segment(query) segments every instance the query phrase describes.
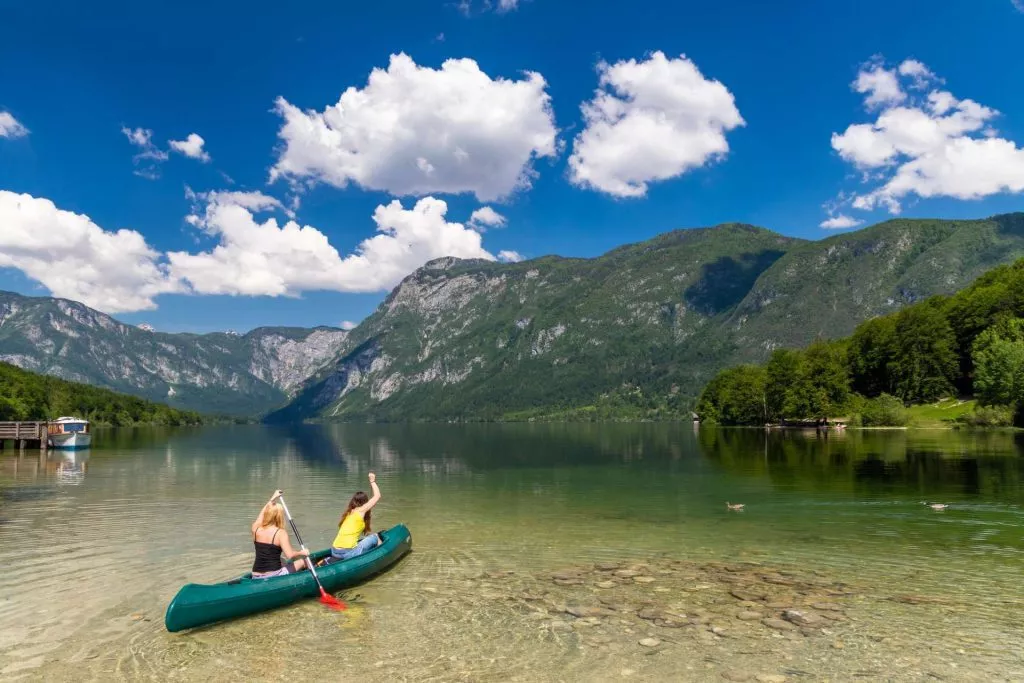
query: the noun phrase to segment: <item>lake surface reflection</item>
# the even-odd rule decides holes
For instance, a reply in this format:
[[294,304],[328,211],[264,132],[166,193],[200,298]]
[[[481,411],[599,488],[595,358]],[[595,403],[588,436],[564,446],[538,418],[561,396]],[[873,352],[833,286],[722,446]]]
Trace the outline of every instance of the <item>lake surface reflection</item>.
[[[960,678],[966,664],[983,680],[1019,673],[1022,596],[1018,583],[1024,554],[1024,440],[1015,432],[855,431],[828,435],[670,425],[527,424],[523,425],[349,425],[98,431],[91,451],[73,454],[4,451],[0,459],[0,560],[8,570],[0,579],[0,676],[53,680],[167,678],[226,680],[254,676],[284,679],[301,667],[337,668],[340,657],[350,673],[372,680],[524,680],[661,678],[683,670],[695,681],[736,660],[770,671],[800,670],[804,680],[865,674],[888,651],[907,660],[906,681],[933,674]],[[169,635],[162,628],[163,609],[182,583],[218,581],[247,570],[251,560],[250,522],[273,488],[283,489],[306,541],[321,548],[330,542],[342,506],[374,470],[385,496],[373,518],[378,528],[403,521],[413,532],[415,552],[390,572],[342,596],[354,605],[345,615],[325,614],[314,602],[185,634]],[[847,646],[755,625],[731,639],[694,625],[669,634],[653,622],[603,617],[589,627],[574,616],[557,617],[557,600],[540,612],[523,595],[543,599],[558,568],[656,561],[685,563],[643,588],[653,603],[680,601],[678,609],[708,610],[713,618],[734,619],[728,591],[713,585],[730,577],[700,563],[739,562],[810,574],[852,587],[840,634]],[[588,578],[558,586],[566,600],[595,601],[602,592]],[[651,651],[635,643],[647,634],[665,641]],[[925,666],[939,645],[955,656]],[[905,595],[926,596],[923,605],[891,600]],[[922,505],[926,500],[951,504],[941,513]],[[744,512],[729,512],[725,501],[745,504]]]

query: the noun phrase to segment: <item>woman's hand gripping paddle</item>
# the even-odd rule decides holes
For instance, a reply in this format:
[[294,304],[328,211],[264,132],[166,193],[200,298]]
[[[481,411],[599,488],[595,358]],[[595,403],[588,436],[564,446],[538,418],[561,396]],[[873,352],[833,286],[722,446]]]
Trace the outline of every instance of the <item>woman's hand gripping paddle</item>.
[[[320,592],[320,602],[326,606],[336,610],[344,610],[348,608],[345,603],[338,600],[326,592],[317,575],[313,560],[308,554],[306,560],[307,567],[312,574],[316,582]],[[280,500],[286,516],[300,545],[303,550],[307,550],[301,538],[301,536],[284,500],[283,495],[281,495]]]

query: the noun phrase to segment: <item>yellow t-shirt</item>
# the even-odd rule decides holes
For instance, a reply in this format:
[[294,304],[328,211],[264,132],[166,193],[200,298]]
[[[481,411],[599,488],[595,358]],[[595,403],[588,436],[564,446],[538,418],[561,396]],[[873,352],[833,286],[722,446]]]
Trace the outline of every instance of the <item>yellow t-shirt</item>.
[[350,549],[356,546],[365,527],[365,523],[363,517],[354,511],[346,516],[340,527],[332,546],[340,549]]

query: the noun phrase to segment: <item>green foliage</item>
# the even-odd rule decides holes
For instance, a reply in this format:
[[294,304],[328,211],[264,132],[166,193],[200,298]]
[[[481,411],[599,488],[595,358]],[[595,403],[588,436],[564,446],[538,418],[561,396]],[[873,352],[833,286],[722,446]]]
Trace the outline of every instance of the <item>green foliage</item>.
[[723,371],[708,385],[698,402],[697,410],[703,419],[728,425],[748,425],[765,424],[768,420],[766,386],[767,374],[764,369],[757,366],[743,365]]
[[795,381],[787,385],[770,387],[771,392],[782,391],[785,396],[783,411],[785,416],[800,419],[825,419],[836,416],[846,410],[850,395],[850,383],[845,344],[819,340],[810,345],[801,356]]
[[210,419],[196,413],[177,410],[164,405],[94,387],[29,372],[0,361],[0,420],[10,421],[55,419],[60,416],[82,417],[97,425],[121,426],[142,425],[162,425],[173,426],[202,424]]
[[895,355],[896,325],[896,317],[891,315],[869,320],[857,327],[848,344],[852,388],[858,393],[869,396],[876,396],[884,392],[894,391],[894,382],[890,372],[891,358]]
[[978,405],[973,413],[967,415],[961,418],[961,422],[969,426],[982,427],[1005,427],[1014,425],[1014,409],[1009,406],[986,406]]
[[796,385],[803,372],[803,357],[800,352],[789,349],[779,349],[774,352],[766,365],[766,384],[774,389],[767,396],[767,422],[774,422],[782,418],[786,413],[787,403],[792,403],[791,397],[792,392],[791,388]]
[[1003,322],[980,333],[974,343],[972,358],[974,366],[974,384],[976,395],[983,405],[993,405],[1020,406],[1024,401],[1024,319],[1012,319]]
[[908,412],[900,398],[884,393],[875,398],[866,400],[861,407],[861,422],[863,426],[905,426],[908,421]]
[[921,402],[931,401],[950,394],[959,371],[954,334],[943,310],[941,300],[933,300],[907,308],[896,315],[893,343],[888,360],[887,367],[894,393],[906,401]]
[[[930,403],[964,389],[975,391],[982,406],[962,421],[972,424],[1007,424],[1016,413],[1020,422],[1024,416],[1024,258],[1011,266],[998,267],[952,297],[935,297],[907,307],[901,311],[861,323],[846,342],[815,342],[804,351],[777,350],[765,366],[767,403],[770,419],[820,419],[850,408],[860,413],[863,425],[899,425],[908,423],[905,403]],[[721,413],[726,407],[721,399],[704,405]]]

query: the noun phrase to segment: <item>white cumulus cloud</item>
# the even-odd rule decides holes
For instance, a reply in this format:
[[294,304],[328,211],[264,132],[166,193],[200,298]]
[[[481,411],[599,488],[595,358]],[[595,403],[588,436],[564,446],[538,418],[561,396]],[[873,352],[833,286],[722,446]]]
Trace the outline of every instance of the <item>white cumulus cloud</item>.
[[373,216],[379,234],[362,241],[353,253],[342,257],[319,229],[290,220],[282,224],[271,216],[260,222],[254,213],[283,209],[279,201],[258,193],[206,193],[193,196],[203,205],[188,219],[190,223],[217,239],[218,243],[212,250],[200,253],[172,252],[167,255],[172,276],[187,282],[194,293],[247,295],[292,296],[308,290],[327,290],[343,292],[368,292],[384,290],[394,286],[405,276],[431,259],[448,256],[494,260],[494,256],[483,248],[480,234],[458,223],[450,223],[444,218],[448,208],[444,201],[430,197],[420,199],[412,209],[405,209],[398,200],[377,207]]
[[342,330],[349,331],[353,329],[358,326],[358,323],[353,321],[345,320],[340,323],[340,327]]
[[841,214],[831,217],[821,222],[819,227],[826,229],[847,229],[857,227],[863,224],[864,220],[859,220],[844,214]]
[[498,260],[507,263],[516,263],[525,259],[519,252],[512,250],[501,250],[498,254]]
[[132,159],[136,167],[135,175],[151,180],[159,178],[159,165],[168,159],[168,153],[155,146],[152,141],[153,131],[148,129],[122,127],[121,131],[133,146],[139,150]]
[[4,111],[0,111],[0,138],[4,138],[13,139],[23,137],[29,135],[29,130],[14,117],[10,112]]
[[473,211],[470,217],[469,222],[470,227],[483,231],[488,228],[500,228],[506,225],[507,219],[502,215],[489,206],[484,206]]
[[599,86],[593,99],[581,105],[586,127],[575,139],[569,163],[571,181],[578,186],[587,187],[619,197],[640,197],[646,194],[649,182],[673,178],[725,155],[729,149],[725,133],[745,123],[736,107],[733,95],[721,82],[705,78],[695,64],[684,55],[670,60],[659,50],[643,61],[631,60],[598,64]]
[[275,108],[284,121],[279,133],[282,144],[278,159],[270,174],[271,182],[282,177],[298,185],[304,182],[323,182],[342,188],[353,182],[363,188],[416,196],[434,193],[474,193],[480,201],[495,201],[531,184],[534,159],[557,154],[557,132],[544,78],[538,73],[526,72],[520,80],[492,79],[471,59],[449,59],[438,69],[420,66],[405,54],[392,55],[387,69],[374,68],[364,88],[349,87],[335,104],[320,111],[303,111],[279,96]]
[[905,100],[907,96],[900,84],[897,72],[893,70],[885,69],[881,63],[875,62],[862,68],[852,86],[855,91],[866,95],[865,104],[868,108],[872,108],[901,102]]
[[149,247],[141,234],[131,230],[105,231],[87,216],[59,209],[48,199],[0,190],[0,267],[14,268],[46,287],[54,296],[72,299],[111,313],[153,309],[156,305],[153,299],[158,294],[181,290],[159,262],[159,254]]
[[199,134],[192,133],[187,136],[185,140],[170,140],[168,143],[171,149],[188,157],[206,163],[212,160],[210,156],[204,149],[205,141]]
[[868,183],[882,181],[879,185],[852,198],[852,207],[865,210],[885,205],[893,214],[901,212],[901,202],[908,196],[977,199],[1003,192],[1018,193],[1024,191],[1024,151],[1012,141],[1001,137],[991,124],[999,112],[969,99],[959,99],[949,92],[935,88],[919,96],[908,96],[897,79],[896,88],[902,96],[897,97],[889,85],[861,89],[863,75],[870,72],[873,82],[883,82],[877,75],[881,71],[896,79],[904,78],[911,87],[920,88],[942,82],[924,65],[909,59],[895,69],[887,69],[876,63],[864,68],[854,85],[854,89],[865,94],[866,110],[880,109],[874,122],[852,124],[842,133],[832,134],[832,146],[840,156],[861,171]]

